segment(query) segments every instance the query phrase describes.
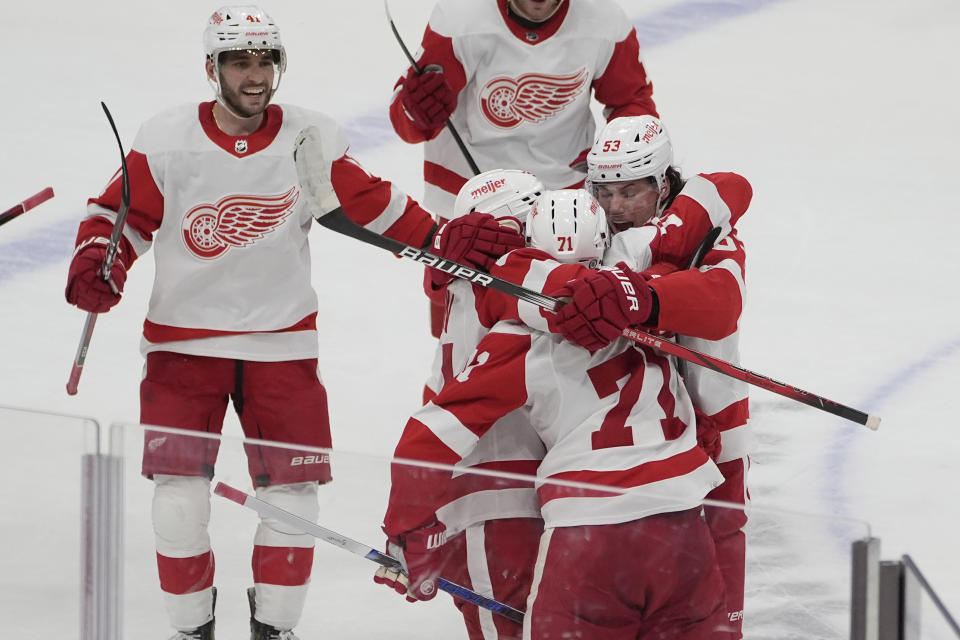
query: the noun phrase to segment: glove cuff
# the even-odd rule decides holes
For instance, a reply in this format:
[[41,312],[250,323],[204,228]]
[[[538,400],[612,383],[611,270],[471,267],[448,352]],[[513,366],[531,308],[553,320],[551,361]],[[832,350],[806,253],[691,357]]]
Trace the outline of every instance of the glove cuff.
[[645,276],[628,268],[625,263],[621,262],[608,272],[619,282],[615,289],[628,316],[631,324],[648,324],[651,316],[653,307],[652,300],[652,291]]
[[[75,248],[73,255],[74,258],[87,248],[93,246],[101,246],[105,251],[109,244],[109,239],[101,236],[91,236],[79,242]],[[120,253],[120,250],[118,246],[118,257]]]
[[426,553],[437,549],[444,545],[447,538],[446,527],[442,523],[438,523],[412,531],[400,537],[400,542],[403,549],[410,553]]

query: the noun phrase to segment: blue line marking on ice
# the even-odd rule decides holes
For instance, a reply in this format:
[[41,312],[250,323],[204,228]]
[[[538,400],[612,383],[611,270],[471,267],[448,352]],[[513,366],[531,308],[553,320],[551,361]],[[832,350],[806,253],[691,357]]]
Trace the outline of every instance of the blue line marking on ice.
[[711,27],[722,21],[747,15],[765,7],[786,0],[692,0],[670,6],[650,14],[634,22],[641,47],[645,49],[678,41],[686,36]]
[[[868,433],[861,428],[839,429],[828,448],[824,467],[827,472],[820,488],[821,497],[828,506],[827,512],[841,518],[854,518],[848,507],[850,502],[847,490],[851,468],[850,462],[855,444],[863,438],[876,437],[875,433]],[[873,416],[907,387],[960,354],[960,337],[930,349],[928,353],[899,370],[875,387],[859,407]],[[833,520],[829,526],[830,532],[839,544],[845,546],[861,535],[858,531],[854,534],[847,520]],[[884,429],[881,415],[880,432]]]
[[[674,42],[694,33],[711,27],[722,21],[743,16],[784,0],[691,0],[673,5],[634,20],[641,46],[646,49]],[[79,219],[40,228],[27,237],[16,242],[0,242],[0,285],[6,280],[68,258]],[[385,112],[366,114],[346,122],[344,126],[351,142],[351,152],[358,153],[382,146],[386,141],[393,142],[396,137]]]
[[[42,228],[23,239],[17,242],[0,243],[0,284],[12,277],[25,274],[68,258],[71,256],[77,229],[78,220],[63,220]],[[66,276],[64,272],[64,283]]]

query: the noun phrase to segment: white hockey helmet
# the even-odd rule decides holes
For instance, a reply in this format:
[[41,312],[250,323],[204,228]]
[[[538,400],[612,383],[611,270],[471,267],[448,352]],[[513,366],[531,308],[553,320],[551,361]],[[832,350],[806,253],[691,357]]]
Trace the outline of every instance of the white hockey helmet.
[[[203,45],[207,59],[213,62],[218,79],[220,74],[220,54],[226,51],[249,50],[266,50],[273,51],[277,69],[274,80],[273,90],[277,90],[282,74],[286,68],[286,54],[281,39],[279,30],[272,18],[257,5],[229,5],[217,9],[209,18],[203,33]],[[219,99],[219,86],[214,86],[215,90]]]
[[513,216],[523,225],[536,199],[544,190],[544,186],[536,176],[526,171],[507,169],[497,169],[480,173],[467,181],[458,193],[454,205],[451,219],[459,218],[476,211],[490,214],[496,217]]
[[596,269],[610,244],[611,236],[604,211],[595,198],[586,189],[565,189],[544,192],[536,201],[526,227],[526,240],[528,246],[545,251],[558,261],[564,263],[581,263]]
[[598,184],[630,181],[645,178],[653,178],[659,193],[658,204],[658,214],[662,212],[668,198],[670,186],[665,173],[673,161],[673,149],[668,133],[658,118],[648,115],[616,118],[604,126],[587,157],[588,171],[587,182],[591,187]]

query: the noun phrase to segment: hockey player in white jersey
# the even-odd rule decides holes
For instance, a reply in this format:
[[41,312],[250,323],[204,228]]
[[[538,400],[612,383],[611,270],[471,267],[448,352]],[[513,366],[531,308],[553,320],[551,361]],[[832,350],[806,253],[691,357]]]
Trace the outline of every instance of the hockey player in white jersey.
[[[529,592],[540,534],[544,531],[536,495],[532,482],[469,473],[471,468],[534,476],[545,452],[542,441],[521,411],[504,415],[478,443],[475,453],[457,464],[465,470],[451,479],[452,499],[437,511],[448,537],[444,550],[445,578],[521,610]],[[483,289],[464,280],[455,279],[444,287],[445,311],[432,370],[423,401],[429,402],[444,385],[467,366],[478,343],[495,322],[480,314]],[[491,170],[474,177],[460,190],[454,207],[453,220],[478,211],[495,216],[501,224],[522,227],[544,189],[538,178],[527,172],[516,170]],[[462,614],[470,640],[519,640],[523,631],[519,624],[459,599],[454,602]],[[406,581],[398,573],[380,569],[374,580],[406,593]]]
[[[449,281],[435,290],[443,302],[442,322],[434,360],[424,393],[424,403],[432,398],[452,376],[463,368],[483,334],[490,328],[479,325],[477,320],[478,288],[467,282],[444,275]],[[455,220],[476,212],[483,212],[494,216],[504,226],[512,225],[521,230],[533,205],[545,189],[539,179],[530,172],[506,169],[497,169],[484,172],[470,179],[458,193],[450,219]]]
[[[435,241],[433,217],[389,183],[369,174],[347,152],[347,141],[338,124],[321,113],[271,102],[286,67],[286,53],[275,21],[257,6],[226,6],[212,13],[204,30],[205,68],[216,99],[171,109],[144,123],[127,155],[131,199],[117,259],[109,277],[121,293],[128,268],[152,246],[157,270],[143,331],[142,350],[147,360],[141,388],[141,423],[219,433],[230,397],[247,437],[319,447],[331,446],[326,393],[317,371],[317,296],[312,287],[308,235],[314,221],[304,204],[292,153],[296,135],[311,126],[346,214],[368,228],[419,247]],[[217,441],[146,432],[142,473],[154,480],[153,518],[161,589],[176,639],[211,639],[214,634],[214,558],[208,535],[209,484],[217,454]],[[295,638],[292,631],[301,616],[312,566],[313,538],[264,518],[254,539],[251,638]],[[90,199],[87,216],[80,225],[65,294],[68,302],[90,312],[105,313],[121,298],[99,274],[121,202],[121,180],[118,172],[100,196]],[[293,449],[248,449],[249,472],[258,495],[306,518],[317,518],[317,485],[331,479],[327,460],[295,465]],[[471,256],[472,239],[489,227],[486,241],[495,245],[501,234],[522,243],[520,235],[502,230],[493,219],[475,215],[456,221],[436,243],[449,258],[462,261]]]
[[[389,115],[395,130],[405,142],[424,145],[424,205],[437,215],[448,219],[458,192],[473,172],[444,122],[449,119],[461,136],[480,171],[502,168],[520,168],[536,174],[548,190],[581,186],[585,176],[585,157],[593,142],[596,126],[590,104],[593,97],[604,106],[604,118],[657,113],[635,29],[615,0],[440,0],[432,11],[417,57],[420,74],[413,67],[397,81]],[[438,336],[443,303],[442,296],[435,296],[431,310],[433,336]]]
[[[462,370],[478,341],[500,317],[515,317],[536,328],[550,330],[550,322],[538,310],[523,304],[515,305],[464,281],[454,281],[445,289],[446,309],[432,375],[425,400],[431,398],[442,385]],[[686,264],[706,229],[712,225],[729,226],[730,217],[738,218],[742,211],[707,213],[692,207],[675,209],[675,223],[662,228],[649,224],[642,235],[644,244],[637,240],[621,247],[620,260],[624,249],[632,250],[634,260],[660,263],[657,268],[671,270],[676,268],[670,261]],[[470,180],[458,195],[454,210],[454,217],[476,210],[490,211],[498,215],[515,215],[529,208],[529,194],[541,188],[528,173],[501,170],[486,172]],[[482,437],[478,452],[457,466],[469,466],[482,459],[487,469],[494,459],[508,453],[514,458],[509,466],[501,464],[498,469],[526,473],[519,458],[529,458],[529,448],[511,442],[508,435],[526,433],[529,427],[513,412]],[[570,274],[560,269],[551,274],[547,263],[539,263],[527,273],[516,269],[516,261],[512,258],[492,268],[495,275],[537,289],[562,284]],[[522,582],[526,568],[517,558],[523,539],[505,542],[495,532],[484,540],[492,567],[511,557],[509,573],[499,579],[514,585]],[[532,217],[541,223],[527,226],[528,245],[541,247],[549,253],[569,254],[573,248],[569,235],[550,235],[555,229],[542,226],[547,216]],[[458,583],[476,586],[470,576],[456,574],[456,559],[447,561],[446,578]],[[456,480],[463,485],[484,483],[494,485],[495,481],[483,476],[460,475]],[[461,490],[455,503],[458,516],[471,513],[467,494]],[[438,518],[454,536],[463,528],[452,524],[445,510],[440,509]],[[515,595],[515,591],[490,589],[483,594],[505,601]],[[475,494],[469,500],[487,500],[484,508],[474,509],[474,514],[490,514],[489,497]],[[454,537],[444,553],[451,559],[460,546],[461,538]],[[503,636],[511,624],[494,616],[488,626],[495,624]],[[729,315],[719,309],[709,316],[721,320]],[[464,613],[477,610],[472,605],[460,606]],[[520,494],[521,488],[511,487],[510,493]],[[490,614],[481,610],[479,615],[490,618]],[[510,422],[510,431],[503,427]]]
[[[752,191],[748,181],[734,173],[697,174],[685,180],[673,164],[672,144],[666,130],[656,118],[645,116],[612,120],[601,133],[588,158],[588,180],[617,232],[604,263],[617,266],[638,286],[648,286],[653,293],[655,310],[641,328],[676,334],[678,343],[735,364],[739,362],[739,323],[744,292],[745,250],[733,227],[749,206]],[[709,499],[747,505],[746,475],[753,443],[749,420],[747,384],[685,361],[679,366],[696,411],[700,445],[714,457],[726,481],[708,495]],[[612,294],[618,284],[610,278],[595,274],[550,294],[574,299],[557,314],[558,330],[569,339],[589,349],[601,349],[631,322]],[[741,637],[744,588],[746,510],[706,505],[705,513],[715,544],[726,589],[728,625],[733,639]],[[704,255],[701,263],[688,270],[689,242],[676,243],[675,239],[703,237],[712,226],[721,228],[720,238]]]
[[462,136],[481,171],[501,167],[517,167],[533,172],[549,190],[580,186],[585,176],[584,158],[593,143],[595,126],[590,104],[592,96],[605,106],[607,119],[631,115],[657,114],[635,31],[619,6],[611,0],[479,0],[465,4],[457,0],[441,0],[434,8],[422,40],[417,64],[423,71],[420,75],[412,68],[397,83],[389,114],[396,132],[409,143],[424,143],[425,205],[444,216],[451,211],[456,194],[472,173],[444,123],[448,117]]
[[[502,415],[522,415],[533,425],[547,448],[538,476],[620,487],[623,494],[539,484],[538,495],[546,528],[541,540],[523,631],[523,638],[583,637],[600,638],[643,637],[712,638],[723,621],[722,590],[709,533],[697,507],[705,494],[722,479],[714,464],[697,445],[691,405],[671,360],[623,339],[591,354],[552,335],[532,330],[513,320],[500,320],[481,341],[468,367],[444,386],[439,395],[409,419],[395,456],[455,464],[472,457]],[[598,263],[608,240],[603,212],[586,191],[545,192],[527,223],[530,244],[549,250],[527,249],[511,253],[498,265],[547,278],[562,281],[583,276],[590,269],[579,262]],[[445,523],[438,517],[453,485],[447,473],[394,465],[390,505],[384,521],[393,551],[403,556],[409,576],[409,596],[429,600],[437,574],[447,576],[447,554],[429,544],[445,535]],[[652,298],[647,289],[634,292],[625,287],[623,295],[634,296],[639,309],[650,312]],[[572,205],[581,213],[575,226],[562,216]],[[558,266],[548,255],[573,263]],[[644,549],[644,553],[621,553],[627,549]]]

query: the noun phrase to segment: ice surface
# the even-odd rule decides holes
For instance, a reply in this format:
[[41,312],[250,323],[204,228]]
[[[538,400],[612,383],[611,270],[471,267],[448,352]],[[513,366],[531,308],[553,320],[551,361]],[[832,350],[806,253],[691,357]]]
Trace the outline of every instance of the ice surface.
[[[743,366],[884,418],[877,433],[759,390],[753,394],[753,419],[761,440],[750,477],[754,505],[824,515],[750,539],[753,553],[780,572],[802,565],[816,553],[839,557],[864,520],[882,540],[885,559],[909,553],[954,613],[960,610],[960,556],[954,543],[959,522],[956,411],[950,400],[960,380],[956,240],[959,235],[957,61],[960,57],[960,6],[950,0],[655,2],[620,0],[651,46],[644,50],[658,105],[676,143],[677,159],[686,173],[734,170],[750,178],[756,195],[741,228],[748,250],[748,302],[743,321]],[[87,197],[97,193],[117,167],[117,150],[98,101],[107,102],[128,147],[141,121],[172,104],[208,99],[199,36],[210,7],[174,0],[161,5],[113,0],[81,6],[59,1],[20,4],[7,16],[5,93],[0,128],[0,210],[50,185],[58,196],[0,229],[0,404],[95,417],[103,423],[137,421],[138,339],[153,272],[149,259],[132,269],[123,302],[98,322],[77,398],[63,391],[85,314],[65,305],[62,294],[73,235]],[[314,236],[314,280],[321,297],[321,366],[329,392],[335,444],[346,450],[386,456],[419,395],[432,350],[417,266],[318,229]],[[277,99],[326,111],[349,126],[355,154],[368,169],[419,196],[421,151],[394,138],[384,115],[394,81],[406,65],[376,1],[309,3],[278,0],[265,4],[282,28],[290,62]],[[73,428],[3,415],[0,472],[5,494],[0,522],[0,606],[5,622],[52,622],[51,608],[64,613],[59,636],[70,636],[76,620],[78,504],[62,498],[63,482],[76,495],[76,478],[65,455],[82,441]],[[143,571],[127,573],[127,590],[144,602],[136,613],[163,622],[146,519],[149,493],[130,464],[128,553]],[[328,575],[319,560],[304,630],[327,635],[328,600],[344,582],[368,581],[368,574],[341,563]],[[391,10],[409,46],[415,48],[433,0],[396,0]],[[353,608],[337,601],[338,637],[352,637],[350,620],[373,619],[390,604],[373,587]],[[382,629],[432,623],[439,616],[458,633],[452,610],[435,604],[410,608],[402,622],[382,618]],[[250,569],[222,563],[221,576],[245,584]],[[805,581],[800,574],[764,603],[771,607]],[[243,628],[242,600],[225,601],[240,617],[228,624]],[[835,615],[818,609],[810,599],[810,617]],[[231,419],[225,433],[240,434]]]

